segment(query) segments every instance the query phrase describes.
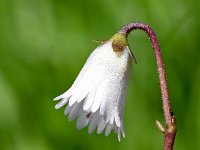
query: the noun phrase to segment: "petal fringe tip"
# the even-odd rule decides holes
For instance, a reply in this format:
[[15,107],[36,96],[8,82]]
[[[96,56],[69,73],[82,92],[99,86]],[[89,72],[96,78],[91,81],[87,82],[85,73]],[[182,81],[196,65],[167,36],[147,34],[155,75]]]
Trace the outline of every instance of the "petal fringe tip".
[[115,121],[118,120],[114,117],[111,118],[106,122],[103,115],[101,115],[99,110],[94,113],[85,111],[83,108],[84,108],[84,101],[78,102],[80,103],[76,102],[71,106],[69,106],[69,98],[62,98],[64,99],[60,99],[60,100],[55,106],[56,109],[58,109],[66,105],[66,107],[64,111],[64,115],[68,115],[69,122],[70,121],[72,121],[76,119],[76,125],[77,129],[81,129],[86,127],[87,125],[88,127],[88,133],[91,134],[96,130],[97,132],[97,134],[102,134],[100,133],[105,132],[105,136],[109,136],[109,135],[113,129],[118,135],[118,141],[122,140],[121,139],[120,135],[122,134],[124,138],[125,136],[123,129],[120,125],[120,124]]

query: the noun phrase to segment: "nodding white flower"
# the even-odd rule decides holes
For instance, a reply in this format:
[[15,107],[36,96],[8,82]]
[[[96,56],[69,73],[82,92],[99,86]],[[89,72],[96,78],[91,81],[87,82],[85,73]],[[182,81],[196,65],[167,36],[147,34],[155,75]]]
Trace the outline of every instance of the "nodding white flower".
[[126,97],[128,82],[129,75],[131,71],[132,61],[133,56],[129,48],[125,35],[117,33],[109,40],[105,42],[95,49],[90,55],[75,81],[69,90],[54,99],[55,101],[60,100],[58,104],[55,105],[55,108],[58,109],[65,105],[67,105],[64,112],[65,115],[68,115],[68,119],[71,121],[77,118],[76,125],[78,129],[84,128],[89,125],[88,129],[88,133],[92,133],[97,127],[97,132],[98,134],[102,133],[105,128],[105,135],[108,136],[113,129],[118,135],[118,139],[120,142],[120,134],[125,138],[124,128],[124,124],[123,120],[124,116],[124,108]]

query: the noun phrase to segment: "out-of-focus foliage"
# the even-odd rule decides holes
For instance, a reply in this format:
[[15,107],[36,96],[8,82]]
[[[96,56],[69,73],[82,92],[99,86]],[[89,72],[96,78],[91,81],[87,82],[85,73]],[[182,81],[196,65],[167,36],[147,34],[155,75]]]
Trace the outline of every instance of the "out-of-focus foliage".
[[87,129],[77,131],[74,122],[69,123],[63,114],[63,110],[55,111],[53,98],[68,89],[79,72],[88,56],[98,44],[93,42],[92,39],[107,39],[115,33],[124,25],[130,22],[141,21],[150,25],[155,31],[158,37],[163,54],[168,80],[171,103],[178,122],[178,131],[175,146],[175,150],[200,149],[200,58],[199,60],[200,52],[200,1],[196,0],[170,0],[166,1],[152,0],[126,0],[122,1],[104,0],[32,0],[0,0],[0,119],[0,149],[3,150],[71,150],[108,150],[112,149],[119,150],[130,150],[134,149],[139,150],[151,150],[162,149],[163,141],[163,136],[155,126],[155,120],[157,119],[163,122],[163,116],[158,79],[156,71],[156,67],[151,45],[146,35],[140,31],[133,32],[129,37],[129,43],[136,56],[138,63],[133,65],[133,71],[129,87],[125,112],[125,120],[126,138],[119,143],[115,134],[113,132],[108,138],[98,134],[87,135]]

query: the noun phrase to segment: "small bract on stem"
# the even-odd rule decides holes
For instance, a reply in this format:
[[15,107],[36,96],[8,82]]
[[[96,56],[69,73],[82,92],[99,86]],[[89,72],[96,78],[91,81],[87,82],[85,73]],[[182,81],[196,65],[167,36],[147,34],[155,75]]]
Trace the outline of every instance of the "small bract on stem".
[[151,27],[150,28],[147,24],[141,23],[130,23],[121,29],[118,33],[124,35],[125,33],[126,37],[127,37],[130,32],[134,30],[142,30],[146,32],[149,37],[153,47],[157,65],[157,69],[159,78],[161,91],[163,108],[165,121],[166,124],[164,128],[159,121],[156,121],[156,124],[160,130],[160,131],[164,133],[164,150],[172,150],[173,148],[175,138],[176,134],[176,119],[173,112],[172,111],[170,104],[169,96],[168,91],[166,77],[163,60],[162,57],[160,48],[155,34]]

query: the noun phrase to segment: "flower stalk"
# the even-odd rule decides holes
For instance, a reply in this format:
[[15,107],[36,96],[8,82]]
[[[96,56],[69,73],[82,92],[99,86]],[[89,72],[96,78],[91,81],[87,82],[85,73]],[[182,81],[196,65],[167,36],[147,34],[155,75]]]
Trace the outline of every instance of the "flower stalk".
[[151,27],[146,24],[142,23],[130,23],[122,28],[118,33],[126,36],[127,37],[130,32],[136,30],[142,30],[146,32],[149,37],[152,44],[152,46],[154,50],[154,54],[156,59],[158,75],[160,84],[162,98],[162,102],[164,114],[165,122],[165,127],[163,127],[159,121],[156,121],[156,124],[160,131],[163,132],[164,136],[164,145],[163,149],[166,150],[173,150],[173,147],[176,134],[176,119],[170,105],[170,101],[168,91],[166,77],[163,60],[162,57],[160,46],[159,47],[158,41],[154,32]]

